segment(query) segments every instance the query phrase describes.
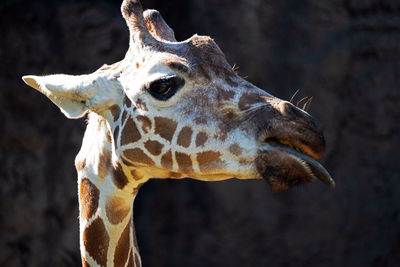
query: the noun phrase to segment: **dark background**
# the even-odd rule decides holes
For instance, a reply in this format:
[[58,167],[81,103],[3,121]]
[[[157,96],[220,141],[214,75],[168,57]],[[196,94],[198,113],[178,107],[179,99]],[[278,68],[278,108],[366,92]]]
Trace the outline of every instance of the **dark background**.
[[[263,180],[243,181],[234,180],[212,183],[193,181],[152,180],[142,187],[135,203],[136,228],[144,266],[400,266],[400,2],[392,0],[289,0],[283,1],[267,0],[143,0],[145,8],[157,8],[175,31],[178,40],[186,39],[195,33],[212,36],[226,54],[228,61],[239,66],[239,73],[253,83],[280,98],[289,99],[297,89],[301,89],[298,97],[314,96],[310,112],[326,132],[327,151],[322,161],[338,183],[334,191],[318,182],[277,194],[270,193],[268,184]],[[84,120],[69,120],[46,98],[24,84],[21,75],[61,73],[77,74],[90,73],[105,63],[111,64],[123,58],[128,46],[128,31],[120,13],[120,1],[55,1],[1,0],[0,6],[0,266],[76,266],[80,265],[76,174],[73,163],[80,146],[85,126]]]

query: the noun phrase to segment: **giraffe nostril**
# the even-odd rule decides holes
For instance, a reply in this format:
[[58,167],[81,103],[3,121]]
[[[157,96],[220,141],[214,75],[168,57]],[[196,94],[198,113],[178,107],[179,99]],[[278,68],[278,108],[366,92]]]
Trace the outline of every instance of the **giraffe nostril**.
[[284,101],[279,104],[279,108],[281,112],[281,114],[294,120],[302,120],[307,122],[313,126],[313,127],[318,128],[318,126],[315,122],[313,118],[307,113],[299,108],[298,108],[289,102],[285,101]]

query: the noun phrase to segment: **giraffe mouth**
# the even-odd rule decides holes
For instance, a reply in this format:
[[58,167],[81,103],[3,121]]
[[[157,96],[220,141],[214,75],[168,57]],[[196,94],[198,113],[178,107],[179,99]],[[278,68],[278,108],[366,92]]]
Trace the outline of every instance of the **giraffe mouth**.
[[335,182],[326,169],[316,160],[307,154],[300,148],[289,144],[280,142],[274,139],[266,139],[262,146],[255,162],[257,170],[262,177],[270,183],[273,192],[278,192],[283,191],[292,186],[305,183],[311,182],[318,179],[331,187],[335,187]]

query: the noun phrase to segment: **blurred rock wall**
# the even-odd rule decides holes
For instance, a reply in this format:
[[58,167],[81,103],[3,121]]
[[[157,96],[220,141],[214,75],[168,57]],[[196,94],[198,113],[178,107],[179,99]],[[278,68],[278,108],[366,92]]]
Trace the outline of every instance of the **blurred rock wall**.
[[[298,99],[304,96],[314,96],[310,112],[325,131],[328,151],[322,161],[337,181],[337,188],[332,190],[317,182],[273,196],[264,181],[230,181],[207,183],[189,180],[177,181],[151,181],[143,186],[135,203],[136,227],[144,266],[398,266],[400,258],[400,1],[390,0],[288,0],[284,1],[260,0],[175,0],[171,1],[143,0],[144,7],[158,9],[175,32],[177,39],[183,40],[195,33],[212,36],[224,51],[230,63],[239,66],[239,73],[258,86],[281,98],[288,99],[300,88]],[[90,73],[105,63],[113,63],[123,58],[128,46],[128,31],[119,12],[120,1],[89,1],[9,0],[0,2],[0,153],[0,266],[80,266],[76,174],[72,163],[79,149],[85,126],[84,120],[67,120],[55,106],[43,96],[23,84],[20,77],[26,74],[70,73],[75,74]]]

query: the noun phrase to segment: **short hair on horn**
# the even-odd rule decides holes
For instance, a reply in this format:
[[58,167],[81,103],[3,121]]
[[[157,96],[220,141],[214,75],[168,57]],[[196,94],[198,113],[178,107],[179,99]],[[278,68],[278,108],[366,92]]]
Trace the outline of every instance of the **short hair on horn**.
[[162,41],[177,42],[174,32],[165,21],[162,16],[157,10],[150,9],[145,11],[144,10],[143,16],[144,16],[147,27],[150,32],[155,38],[160,40]]
[[130,32],[130,44],[134,43],[135,44],[142,44],[146,46],[153,46],[158,41],[152,36],[147,28],[145,20],[143,14],[143,8],[141,2],[138,0],[124,0],[121,6],[121,12],[126,22]]

